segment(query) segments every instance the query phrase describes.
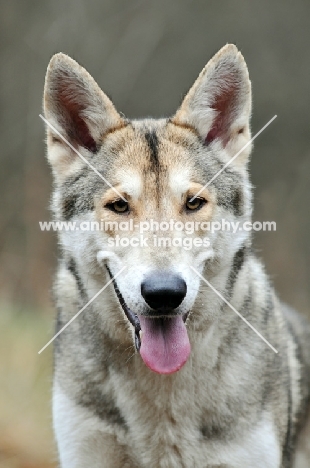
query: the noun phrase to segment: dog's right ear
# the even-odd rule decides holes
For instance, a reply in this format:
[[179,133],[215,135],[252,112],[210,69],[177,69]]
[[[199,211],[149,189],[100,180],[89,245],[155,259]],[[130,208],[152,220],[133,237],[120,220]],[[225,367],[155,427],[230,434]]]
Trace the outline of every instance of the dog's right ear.
[[[65,54],[59,53],[52,57],[47,70],[44,91],[44,114],[47,121],[78,151],[84,156],[88,157],[99,149],[103,135],[112,128],[124,126],[125,122],[116,110],[109,98],[104,94],[98,85],[86,70]],[[75,152],[59,136],[51,127],[47,125],[48,158],[52,166],[55,176],[62,179],[72,171],[74,167],[79,166],[82,162]]]

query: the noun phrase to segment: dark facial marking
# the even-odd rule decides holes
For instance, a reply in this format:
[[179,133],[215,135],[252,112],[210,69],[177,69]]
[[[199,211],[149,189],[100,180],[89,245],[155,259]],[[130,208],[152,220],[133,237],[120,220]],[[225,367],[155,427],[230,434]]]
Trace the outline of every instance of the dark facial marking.
[[78,273],[76,264],[73,258],[71,258],[68,263],[67,266],[67,268],[74,277],[79,291],[81,296],[82,297],[86,297],[86,295],[83,283]]
[[64,199],[62,207],[62,213],[64,220],[68,221],[76,214],[82,213],[94,210],[94,202],[92,194],[88,196],[85,194],[78,195],[77,193],[73,195],[69,195]]
[[233,213],[234,211],[235,216],[241,216],[243,213],[243,195],[241,190],[240,189],[236,189],[233,193],[233,195],[231,199],[231,204],[233,208]]
[[[55,334],[56,334],[62,329],[65,324],[62,318],[62,312],[59,307],[58,309],[57,307],[57,312],[55,326]],[[54,357],[60,350],[60,346],[61,334],[55,339],[54,346]]]
[[233,260],[233,261],[231,269],[228,279],[227,284],[227,289],[226,287],[228,297],[230,297],[231,296],[234,285],[240,271],[244,263],[247,249],[245,245],[243,245],[235,254]]
[[158,138],[155,132],[156,131],[145,132],[145,137],[150,150],[150,152],[153,164],[156,168],[159,164],[158,155]]
[[94,196],[96,192],[103,188],[103,184],[100,178],[89,168],[84,168],[84,170],[76,176],[68,178],[62,186],[63,197],[62,208],[62,215],[65,221],[69,221],[74,215],[94,210]]
[[243,181],[242,176],[229,167],[226,167],[224,171],[217,176],[218,172],[223,168],[223,163],[215,157],[210,158],[200,158],[199,160],[195,160],[195,164],[198,172],[203,174],[203,178],[199,181],[204,185],[215,176],[217,177],[211,183],[210,187],[214,187],[217,194],[217,204],[228,211],[232,212],[235,216],[239,216],[243,215],[244,210]]
[[73,196],[69,196],[64,199],[62,207],[62,212],[63,218],[67,221],[74,216],[74,215],[76,211],[76,206],[77,196],[75,195],[71,195]]
[[243,213],[243,194],[241,189],[239,188],[232,188],[234,189],[230,189],[230,194],[225,193],[224,195],[219,195],[218,198],[218,205],[222,206],[226,209],[230,211],[232,211],[235,216],[241,216]]

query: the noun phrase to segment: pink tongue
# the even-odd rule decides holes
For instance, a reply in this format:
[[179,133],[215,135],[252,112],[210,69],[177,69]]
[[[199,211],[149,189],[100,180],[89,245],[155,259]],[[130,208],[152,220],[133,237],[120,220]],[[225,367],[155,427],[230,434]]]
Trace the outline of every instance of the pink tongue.
[[190,353],[190,344],[185,325],[181,316],[176,316],[172,318],[160,319],[155,319],[139,316],[142,334],[140,354],[144,362],[151,370],[161,374],[169,374],[178,371],[184,365],[188,358]]

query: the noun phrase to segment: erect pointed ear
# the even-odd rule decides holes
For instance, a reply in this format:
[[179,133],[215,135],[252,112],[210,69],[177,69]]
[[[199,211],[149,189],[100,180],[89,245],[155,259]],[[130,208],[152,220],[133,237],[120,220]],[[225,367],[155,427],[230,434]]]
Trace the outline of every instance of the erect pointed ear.
[[[186,96],[179,109],[172,120],[176,123],[193,126],[198,132],[206,145],[216,144],[226,149],[230,157],[234,156],[250,139],[250,128],[249,124],[251,112],[251,85],[246,64],[242,55],[234,45],[228,44],[221,49],[207,64]],[[250,151],[250,144],[238,159],[244,160]]]
[[[71,58],[64,54],[58,53],[52,57],[47,70],[44,91],[44,112],[46,120],[65,138],[69,141],[71,145],[79,151],[87,150],[93,154],[98,150],[103,135],[112,128],[124,126],[125,122],[118,113],[110,100],[101,90],[97,84],[87,71]],[[68,172],[70,166],[78,157],[60,137],[47,125],[48,139],[48,156],[55,172]]]

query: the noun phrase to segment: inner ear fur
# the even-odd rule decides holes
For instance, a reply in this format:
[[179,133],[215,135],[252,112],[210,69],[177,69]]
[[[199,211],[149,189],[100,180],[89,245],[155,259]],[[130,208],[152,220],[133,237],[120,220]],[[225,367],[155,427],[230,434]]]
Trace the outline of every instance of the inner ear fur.
[[215,140],[220,141],[223,147],[227,146],[230,140],[241,134],[245,136],[249,135],[249,124],[251,112],[251,85],[246,64],[242,55],[234,45],[228,44],[221,49],[207,64],[186,96],[174,117],[176,122],[193,126],[199,133],[206,145],[211,144]]
[[75,61],[64,54],[60,53],[53,56],[49,64],[46,75],[44,93],[44,110],[45,118],[52,123],[61,134],[65,137],[75,146],[80,146],[92,152],[96,152],[102,136],[106,132],[112,127],[117,126],[122,124],[123,120],[108,97],[102,91],[98,85],[88,72]]

